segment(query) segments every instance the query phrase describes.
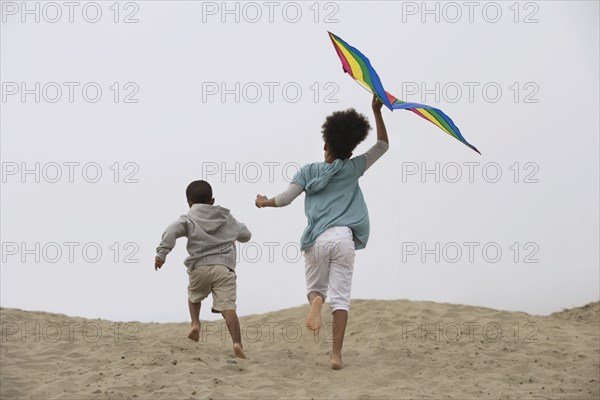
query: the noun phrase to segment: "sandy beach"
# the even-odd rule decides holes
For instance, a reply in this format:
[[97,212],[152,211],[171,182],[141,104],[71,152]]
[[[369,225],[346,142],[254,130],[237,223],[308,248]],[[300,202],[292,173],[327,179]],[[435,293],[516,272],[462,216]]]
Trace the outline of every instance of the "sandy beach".
[[323,311],[325,326],[316,337],[304,327],[308,305],[265,314],[240,317],[248,360],[234,359],[229,336],[221,322],[204,321],[199,343],[187,339],[189,323],[168,324],[160,323],[116,322],[5,308],[1,310],[0,399],[266,399],[270,398],[305,399],[526,399],[537,398],[560,399],[597,399],[600,395],[600,302],[543,317],[471,306],[400,300],[394,301],[353,300],[344,348],[345,369],[336,372],[329,367],[331,319],[327,305]]

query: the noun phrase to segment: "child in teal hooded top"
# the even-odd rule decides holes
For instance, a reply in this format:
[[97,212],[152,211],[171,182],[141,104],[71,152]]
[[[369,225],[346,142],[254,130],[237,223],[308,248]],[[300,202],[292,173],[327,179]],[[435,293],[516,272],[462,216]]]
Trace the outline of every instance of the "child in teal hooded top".
[[255,203],[257,207],[281,207],[289,204],[304,191],[305,195],[305,213],[309,222],[301,238],[301,247],[304,252],[307,289],[307,296],[311,306],[307,321],[307,328],[319,332],[321,321],[321,307],[329,292],[333,319],[333,341],[330,361],[333,369],[343,369],[341,350],[347,323],[355,250],[366,248],[369,236],[369,219],[368,212],[358,180],[364,173],[389,147],[387,133],[381,112],[382,102],[374,97],[372,103],[377,133],[377,143],[364,154],[352,158],[352,152],[366,137],[370,128],[368,120],[353,109],[335,112],[327,118],[322,128],[325,155],[325,161],[304,165],[294,177],[287,190],[271,199],[258,194]]

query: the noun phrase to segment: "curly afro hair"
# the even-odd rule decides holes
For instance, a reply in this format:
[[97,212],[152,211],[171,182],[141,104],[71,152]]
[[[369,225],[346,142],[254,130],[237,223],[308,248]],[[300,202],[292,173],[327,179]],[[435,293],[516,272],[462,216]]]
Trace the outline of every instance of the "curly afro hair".
[[328,151],[337,159],[344,159],[349,158],[356,146],[366,138],[371,127],[367,118],[352,108],[341,111],[337,111],[327,117],[322,127],[322,136],[328,147]]

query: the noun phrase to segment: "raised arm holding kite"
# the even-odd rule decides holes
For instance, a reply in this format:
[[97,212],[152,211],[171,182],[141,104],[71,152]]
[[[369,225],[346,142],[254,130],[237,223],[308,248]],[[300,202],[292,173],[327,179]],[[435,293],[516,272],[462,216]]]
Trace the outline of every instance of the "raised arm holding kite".
[[460,132],[458,128],[448,116],[439,109],[422,104],[402,101],[385,91],[379,78],[376,72],[371,65],[369,59],[358,50],[350,45],[340,38],[332,33],[328,32],[334,47],[342,63],[343,69],[347,73],[366,89],[377,96],[390,110],[399,109],[405,109],[413,112],[423,118],[431,122],[447,133],[478,153],[481,154],[477,148],[467,142]]

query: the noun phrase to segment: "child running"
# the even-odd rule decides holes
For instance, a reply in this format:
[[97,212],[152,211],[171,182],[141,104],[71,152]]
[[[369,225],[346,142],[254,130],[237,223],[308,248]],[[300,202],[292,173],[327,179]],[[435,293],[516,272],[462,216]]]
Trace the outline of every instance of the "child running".
[[332,368],[336,370],[343,368],[342,355],[343,341],[348,318],[355,251],[366,247],[369,236],[369,220],[368,211],[358,182],[360,177],[389,149],[387,132],[381,112],[383,103],[374,96],[372,102],[377,134],[377,143],[364,154],[351,158],[352,152],[366,137],[371,127],[366,117],[352,109],[338,111],[327,117],[322,127],[322,134],[324,141],[324,161],[305,165],[299,170],[286,190],[273,198],[257,195],[255,203],[258,208],[287,206],[304,191],[305,195],[305,213],[309,222],[301,238],[301,248],[304,252],[307,296],[311,306],[306,325],[308,329],[318,332],[321,324],[321,308],[328,295],[333,317],[333,340],[330,360]]
[[174,248],[177,238],[188,237],[187,250],[189,255],[184,262],[189,276],[188,303],[192,323],[188,339],[199,341],[201,303],[211,292],[213,297],[212,312],[222,314],[232,338],[235,357],[246,358],[241,341],[240,325],[236,311],[236,252],[235,241],[246,242],[252,237],[246,225],[239,222],[233,217],[228,209],[215,205],[211,186],[207,181],[199,180],[190,183],[186,190],[187,201],[190,208],[189,212],[175,221],[165,230],[155,258],[155,270],[161,269],[166,260],[167,254]]

